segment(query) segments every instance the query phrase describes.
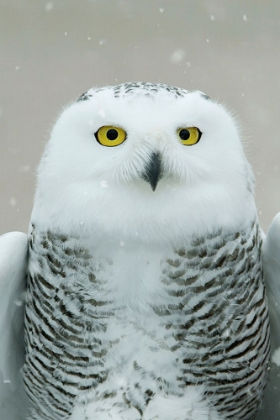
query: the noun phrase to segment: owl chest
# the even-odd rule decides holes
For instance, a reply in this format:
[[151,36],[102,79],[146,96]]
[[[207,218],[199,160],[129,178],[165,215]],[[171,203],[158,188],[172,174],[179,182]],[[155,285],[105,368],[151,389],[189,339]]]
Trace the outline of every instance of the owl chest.
[[[241,413],[248,401],[253,402],[247,410],[256,410],[265,385],[266,363],[269,353],[269,329],[258,242],[258,228],[254,227],[242,234],[233,233],[223,236],[220,232],[207,238],[194,239],[189,245],[174,249],[122,249],[108,255],[95,255],[75,242],[55,237],[48,238],[48,234],[31,245],[25,326],[26,330],[27,356],[25,367],[25,382],[34,380],[39,373],[47,378],[47,387],[39,383],[37,391],[68,383],[66,391],[74,396],[83,391],[94,389],[104,383],[105,389],[115,392],[114,384],[120,380],[129,388],[138,377],[149,381],[151,386],[154,377],[161,378],[167,391],[179,395],[186,386],[193,385],[206,385],[207,392],[223,412],[229,409]],[[236,388],[236,395],[232,395],[233,383]],[[158,386],[158,379],[154,384],[154,392]],[[246,419],[246,414],[235,418]]]
[[34,297],[39,296],[43,311],[50,313],[52,318],[56,316],[71,319],[72,324],[83,320],[85,327],[77,331],[83,336],[85,330],[96,335],[106,329],[105,338],[112,341],[116,338],[110,325],[117,322],[123,336],[139,329],[143,332],[156,334],[173,351],[183,346],[202,355],[207,353],[209,359],[209,347],[215,351],[222,349],[245,329],[247,324],[259,317],[258,303],[264,296],[261,268],[254,232],[249,231],[238,237],[232,234],[225,238],[218,234],[206,239],[197,239],[185,246],[175,250],[122,246],[113,252],[104,253],[97,256],[74,243],[70,244],[61,243],[60,237],[54,237],[51,242],[44,236],[31,253],[30,272],[30,291],[29,300],[32,307],[37,308]]

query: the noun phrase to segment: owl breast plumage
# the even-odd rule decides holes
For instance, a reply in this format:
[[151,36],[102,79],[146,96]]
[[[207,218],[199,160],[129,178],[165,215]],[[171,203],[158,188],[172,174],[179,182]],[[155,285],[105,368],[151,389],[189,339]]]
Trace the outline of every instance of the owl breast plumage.
[[30,250],[25,320],[26,359],[23,370],[24,383],[31,405],[28,420],[105,420],[110,419],[213,420],[224,419],[249,420],[254,418],[260,406],[265,388],[270,347],[268,314],[260,255],[262,242],[253,195],[253,175],[242,149],[235,123],[226,111],[203,94],[159,84],[130,83],[108,88],[91,90],[65,111],[55,127],[39,168],[37,189],[29,236]]

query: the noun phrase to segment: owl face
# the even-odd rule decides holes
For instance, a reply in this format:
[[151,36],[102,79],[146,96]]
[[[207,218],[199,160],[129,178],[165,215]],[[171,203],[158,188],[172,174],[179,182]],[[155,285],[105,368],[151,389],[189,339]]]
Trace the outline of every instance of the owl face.
[[214,221],[228,219],[229,214],[238,220],[243,203],[251,197],[252,177],[250,167],[244,155],[235,121],[224,108],[199,91],[191,92],[170,86],[139,83],[132,83],[89,91],[63,112],[54,129],[39,168],[35,208],[49,207],[58,214],[63,216],[60,223],[66,220],[72,224],[70,213],[77,222],[95,227],[101,223],[104,229],[120,226],[123,231],[153,231],[152,226],[177,222],[181,230],[199,225],[211,227]]

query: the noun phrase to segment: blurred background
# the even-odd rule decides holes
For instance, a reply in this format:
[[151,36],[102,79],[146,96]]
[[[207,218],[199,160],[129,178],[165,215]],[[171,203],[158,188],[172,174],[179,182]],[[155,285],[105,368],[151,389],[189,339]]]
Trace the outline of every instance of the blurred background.
[[199,89],[226,105],[237,117],[241,125],[247,155],[253,166],[256,177],[256,197],[261,224],[266,231],[274,214],[280,210],[280,135],[280,74],[279,70],[280,56],[279,40],[280,30],[280,2],[273,0],[236,0],[232,1],[218,0],[57,0],[53,1],[33,0],[0,0],[0,127],[0,234],[12,230],[27,231],[34,193],[36,168],[54,122],[65,105],[74,100],[91,87],[118,83],[135,80],[159,82],[180,86],[190,90]]

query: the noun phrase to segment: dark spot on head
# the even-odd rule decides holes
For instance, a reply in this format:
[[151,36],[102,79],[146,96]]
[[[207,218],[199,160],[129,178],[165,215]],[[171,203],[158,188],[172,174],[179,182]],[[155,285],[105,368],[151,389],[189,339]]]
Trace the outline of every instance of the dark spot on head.
[[77,102],[81,101],[85,101],[90,99],[91,97],[91,95],[90,95],[86,92],[84,93],[78,98]]
[[207,95],[203,93],[202,92],[201,97],[207,100],[212,101],[210,97]]

